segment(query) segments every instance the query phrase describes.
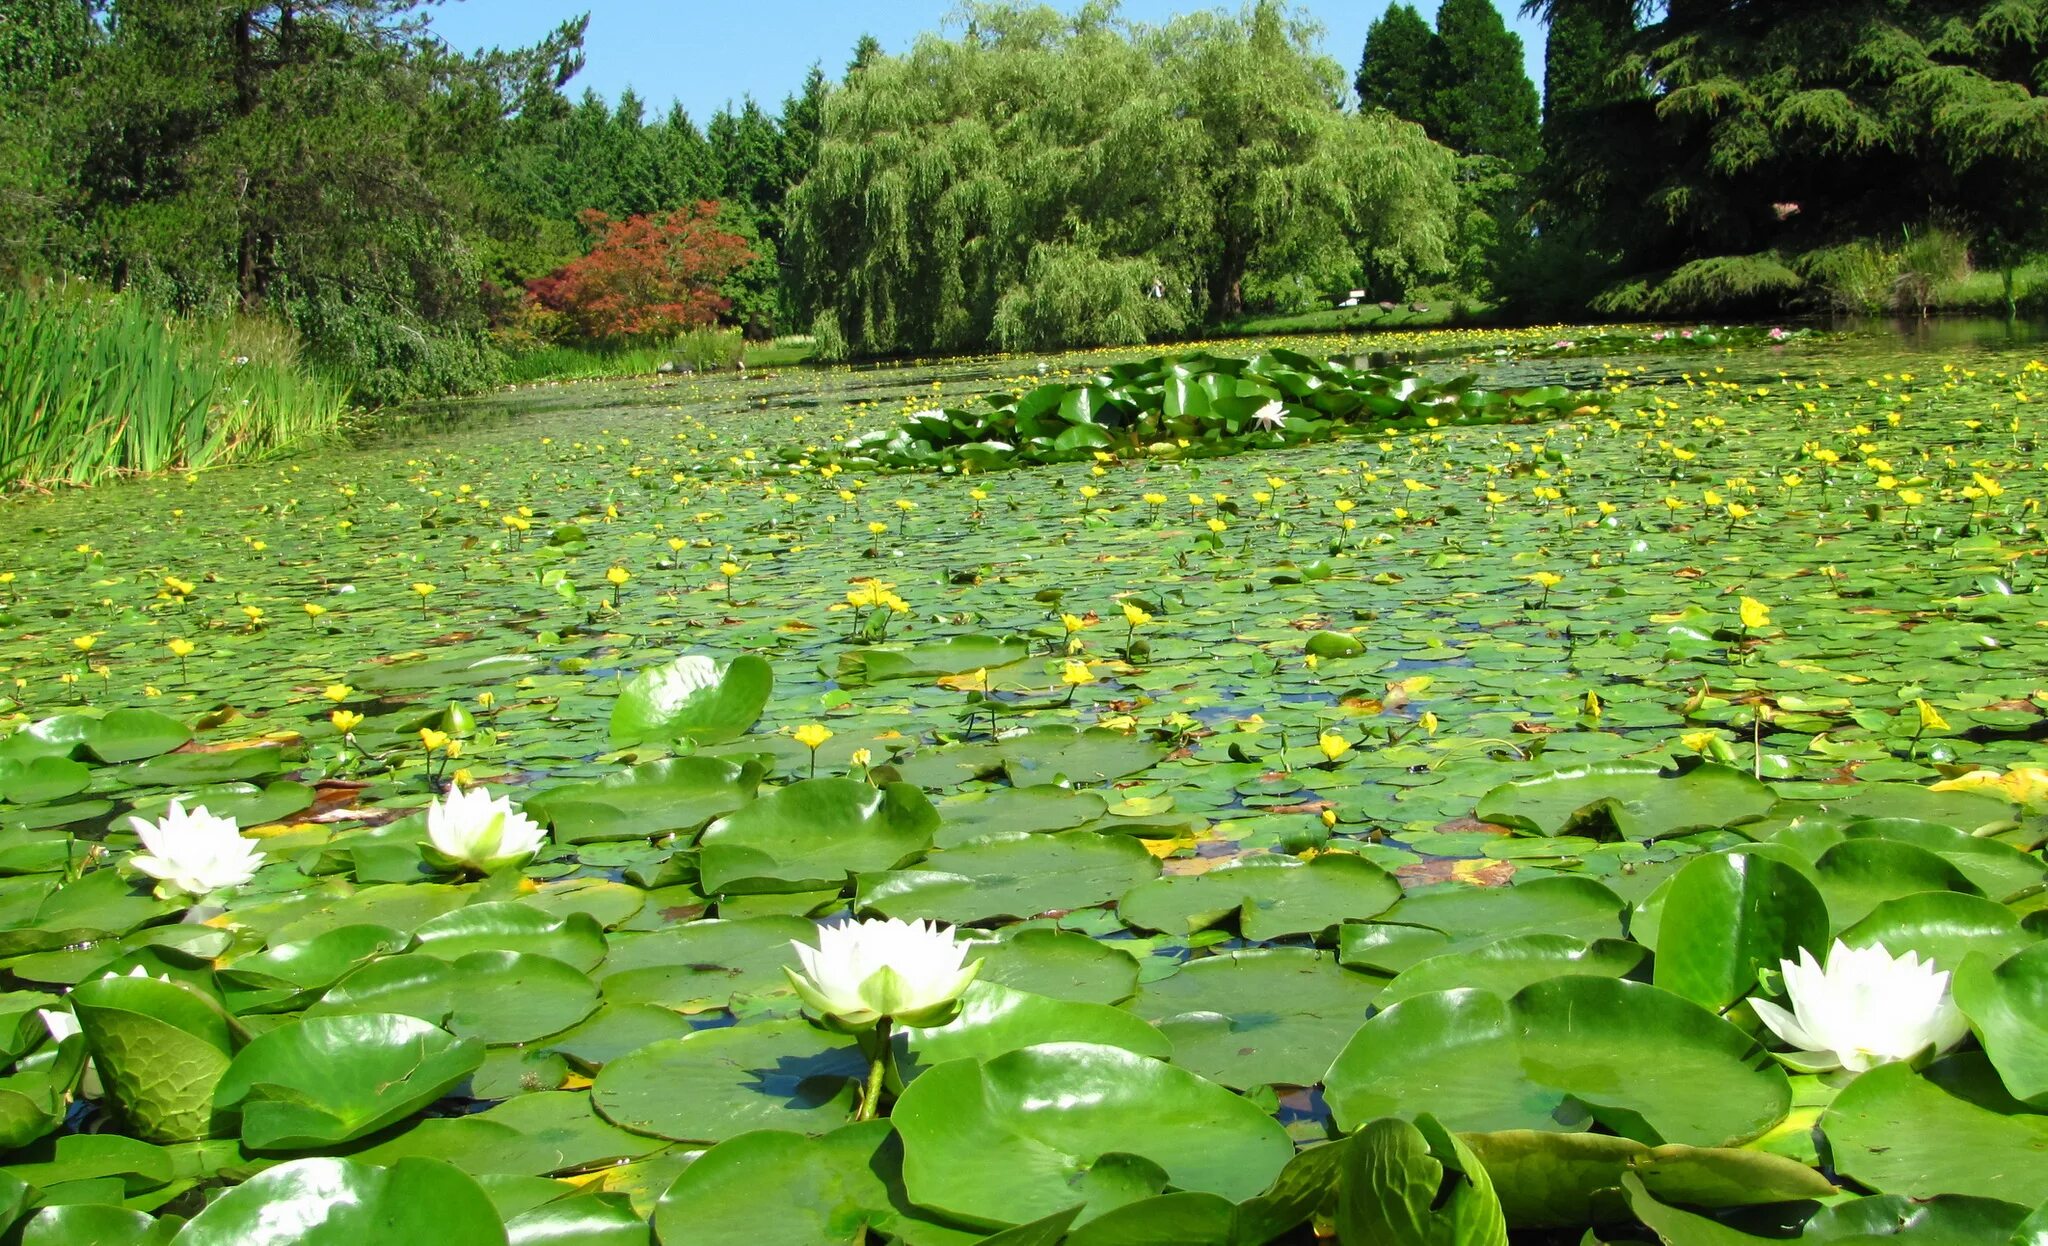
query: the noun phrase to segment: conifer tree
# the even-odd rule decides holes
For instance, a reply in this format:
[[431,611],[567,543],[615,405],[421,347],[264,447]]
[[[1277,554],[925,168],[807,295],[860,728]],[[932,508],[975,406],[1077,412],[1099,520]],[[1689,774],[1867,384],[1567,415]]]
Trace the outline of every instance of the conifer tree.
[[1382,108],[1407,121],[1424,122],[1428,115],[1429,76],[1435,61],[1435,34],[1412,4],[1394,3],[1370,26],[1355,86],[1364,108]]
[[1520,173],[1535,169],[1540,153],[1537,91],[1524,70],[1522,40],[1510,30],[1492,0],[1444,0],[1438,11],[1424,122],[1431,135],[1462,154],[1498,157]]

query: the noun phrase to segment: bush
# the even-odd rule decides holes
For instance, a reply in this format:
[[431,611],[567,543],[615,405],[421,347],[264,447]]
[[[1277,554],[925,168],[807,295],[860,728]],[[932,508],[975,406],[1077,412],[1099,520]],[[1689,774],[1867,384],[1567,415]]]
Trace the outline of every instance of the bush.
[[661,216],[635,216],[615,221],[598,211],[585,211],[582,219],[597,238],[588,254],[526,285],[535,302],[568,318],[579,337],[591,342],[657,338],[711,324],[731,305],[717,287],[755,257],[741,237],[718,226],[718,204],[708,201]]

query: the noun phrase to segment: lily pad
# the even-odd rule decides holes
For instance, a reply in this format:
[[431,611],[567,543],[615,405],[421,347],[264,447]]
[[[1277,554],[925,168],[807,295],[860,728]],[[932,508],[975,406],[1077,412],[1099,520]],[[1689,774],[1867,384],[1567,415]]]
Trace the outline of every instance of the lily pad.
[[240,1110],[243,1143],[254,1150],[305,1150],[342,1143],[388,1125],[437,1100],[481,1064],[484,1047],[415,1018],[395,1013],[306,1018],[261,1034],[237,1054],[215,1088],[216,1107]]
[[768,661],[747,653],[722,662],[694,653],[639,672],[626,684],[612,710],[609,735],[614,748],[646,743],[664,744],[687,737],[701,746],[722,743],[745,735],[759,718],[773,690],[773,671]]
[[709,825],[702,836],[700,852],[701,883],[707,892],[748,894],[817,891],[843,886],[851,874],[887,870],[906,865],[930,849],[940,816],[918,788],[900,782],[877,787],[850,778],[804,780],[778,789]]
[[1098,1211],[1159,1192],[1167,1186],[1240,1200],[1258,1193],[1279,1173],[1294,1149],[1280,1126],[1253,1104],[1185,1070],[1112,1047],[1067,1043],[1027,1047],[985,1063],[960,1059],[932,1068],[905,1088],[890,1117],[903,1140],[905,1188],[914,1203],[968,1223],[1001,1227],[1050,1215],[1083,1200]]

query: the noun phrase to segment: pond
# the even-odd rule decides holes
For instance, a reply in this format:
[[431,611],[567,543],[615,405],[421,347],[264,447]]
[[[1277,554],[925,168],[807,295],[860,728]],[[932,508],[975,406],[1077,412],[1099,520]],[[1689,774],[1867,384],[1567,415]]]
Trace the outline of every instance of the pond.
[[[0,947],[6,960],[5,1170],[57,1231],[230,1242],[295,1198],[308,1156],[386,1226],[436,1206],[435,1235],[500,1243],[574,1229],[606,1242],[913,1242],[1305,1241],[1324,1196],[1380,1166],[1428,1187],[1404,1213],[1394,1184],[1349,1194],[1343,1232],[1367,1241],[1376,1217],[1471,1215],[1572,1242],[1597,1222],[1608,1240],[1841,1240],[1914,1211],[1961,1240],[2004,1241],[2048,1195],[2044,712],[2040,336],[1940,324],[1832,333],[1556,327],[1285,341],[1291,351],[1578,393],[1564,416],[1434,426],[1416,417],[1330,439],[1193,458],[1169,444],[1008,471],[877,471],[848,461],[844,442],[920,411],[1087,377],[1142,350],[535,387],[372,417],[349,442],[288,460],[0,503]],[[784,972],[821,920],[852,913],[957,926],[980,965],[957,1019],[895,1030],[885,1121],[855,1122],[872,1049],[815,1017]],[[1920,956],[1954,976],[1953,1001],[1896,1062],[1802,1043],[1767,1022],[1802,948],[1835,966],[1833,941]],[[226,888],[153,887],[137,837],[176,801],[234,819],[261,858]],[[450,784],[510,796],[546,835],[451,854],[426,812]]]

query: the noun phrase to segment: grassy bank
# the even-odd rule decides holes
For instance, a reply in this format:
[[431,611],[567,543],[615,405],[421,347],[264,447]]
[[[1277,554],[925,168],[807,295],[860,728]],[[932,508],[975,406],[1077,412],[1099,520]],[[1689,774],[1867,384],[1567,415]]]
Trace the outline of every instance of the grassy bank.
[[290,332],[255,320],[196,322],[167,317],[130,298],[60,290],[42,293],[12,291],[0,299],[0,478],[0,488],[89,483],[115,474],[199,468],[260,457],[325,434],[336,428],[347,406],[346,388],[315,375],[302,364]]
[[742,362],[751,369],[794,365],[810,359],[816,344],[808,337],[787,337],[764,343],[744,342],[736,330],[707,330],[682,334],[674,343],[652,346],[602,347],[561,343],[543,345],[512,353],[504,369],[504,381],[515,385],[549,381],[620,378],[652,375],[667,369],[700,373],[732,370]]

